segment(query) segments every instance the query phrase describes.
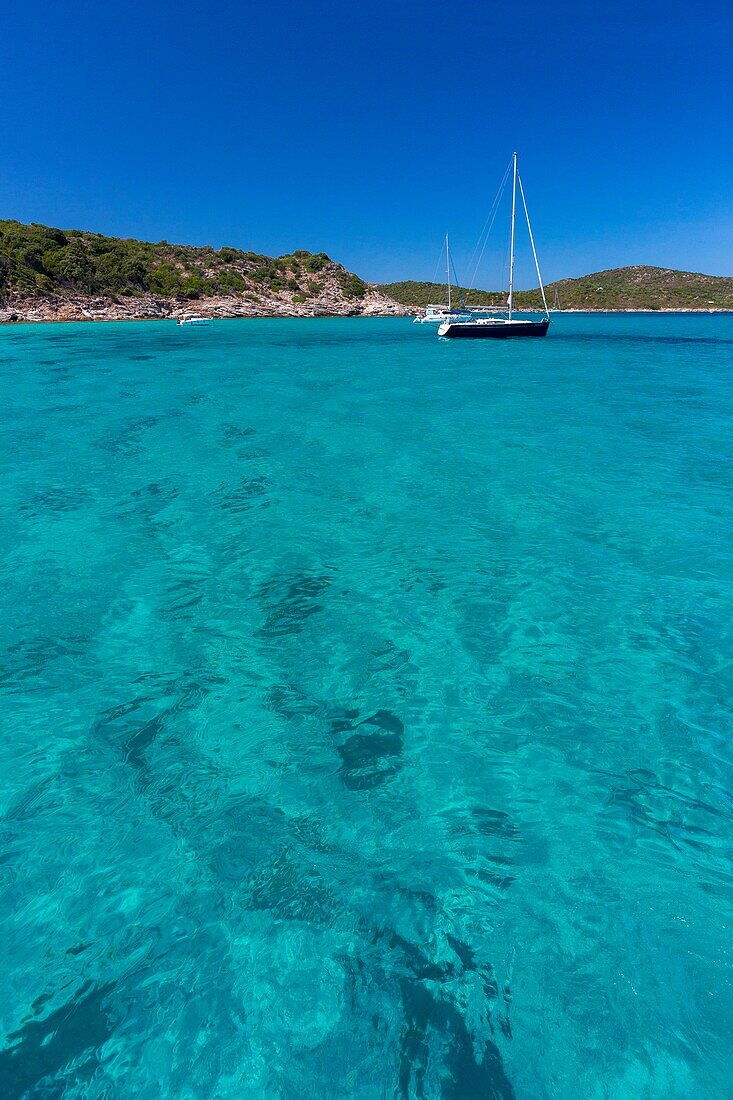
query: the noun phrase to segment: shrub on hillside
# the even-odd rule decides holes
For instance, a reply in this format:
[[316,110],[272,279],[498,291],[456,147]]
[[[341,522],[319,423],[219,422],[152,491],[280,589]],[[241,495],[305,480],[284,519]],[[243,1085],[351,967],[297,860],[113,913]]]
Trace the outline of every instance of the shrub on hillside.
[[366,284],[357,276],[351,273],[344,272],[339,275],[338,280],[341,290],[345,297],[350,298],[355,298],[362,297],[366,292]]

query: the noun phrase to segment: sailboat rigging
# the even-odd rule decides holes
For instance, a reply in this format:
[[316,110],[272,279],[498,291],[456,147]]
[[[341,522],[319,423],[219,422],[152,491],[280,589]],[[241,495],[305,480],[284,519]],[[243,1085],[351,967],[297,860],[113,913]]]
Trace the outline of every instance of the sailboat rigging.
[[455,269],[453,265],[450,250],[448,233],[445,238],[445,255],[447,286],[447,306],[442,304],[428,304],[422,314],[415,317],[413,323],[439,323],[452,319],[471,318],[471,311],[465,308],[459,286],[455,285],[460,307],[457,311],[452,304],[452,295],[451,271],[455,276]]
[[[438,330],[438,335],[448,337],[503,338],[545,336],[549,328],[550,318],[522,181],[518,170],[517,153],[513,152],[512,199],[510,230],[510,250],[508,306],[507,318],[491,317],[472,317],[468,319],[449,317],[442,322]],[[520,197],[525,217],[545,315],[539,322],[514,317],[514,284],[517,190]]]

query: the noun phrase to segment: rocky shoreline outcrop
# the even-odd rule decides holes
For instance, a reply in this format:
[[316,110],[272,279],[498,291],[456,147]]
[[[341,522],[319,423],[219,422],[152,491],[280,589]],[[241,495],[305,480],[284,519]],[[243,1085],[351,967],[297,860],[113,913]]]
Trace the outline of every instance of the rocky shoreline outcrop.
[[110,297],[78,295],[38,297],[11,296],[0,304],[0,323],[174,319],[193,313],[210,318],[243,318],[341,316],[409,316],[413,311],[376,290],[369,288],[359,299],[347,298],[335,288],[330,288],[305,302],[294,300],[295,295],[286,292],[259,296],[248,294],[207,296],[194,301],[168,298],[148,293],[133,297],[127,296]]
[[276,257],[225,247],[177,245],[162,241],[158,244],[0,219],[0,322],[110,321],[176,318],[192,312],[209,317],[288,317],[406,315],[412,311],[375,284],[369,284],[325,254],[302,250]]

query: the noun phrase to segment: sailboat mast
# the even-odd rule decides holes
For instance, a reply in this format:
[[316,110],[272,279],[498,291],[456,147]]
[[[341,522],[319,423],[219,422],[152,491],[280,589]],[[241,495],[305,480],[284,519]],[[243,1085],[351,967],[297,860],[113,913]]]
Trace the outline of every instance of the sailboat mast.
[[541,275],[540,268],[533,235],[526,200],[522,183],[521,176],[518,176],[519,187],[525,215],[538,280],[546,317],[549,319],[549,313],[547,305],[546,297]]
[[447,282],[448,311],[450,314],[451,308],[451,278],[450,263],[449,240],[448,234],[446,234],[445,242],[446,244],[446,260]]
[[510,321],[512,317],[515,247],[515,224],[516,202],[517,168],[517,154],[515,150],[513,157],[513,175],[512,198],[511,228],[510,251],[510,265],[509,284],[508,307],[508,317]]

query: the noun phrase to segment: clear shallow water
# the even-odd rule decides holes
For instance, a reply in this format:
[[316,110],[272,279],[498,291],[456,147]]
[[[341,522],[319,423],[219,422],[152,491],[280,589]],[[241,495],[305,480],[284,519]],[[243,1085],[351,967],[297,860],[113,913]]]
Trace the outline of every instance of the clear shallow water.
[[730,1096],[733,1070],[731,708],[733,681],[733,317],[561,316],[542,343],[457,346],[401,320],[226,322],[195,331],[164,324],[19,327],[0,331],[2,494],[0,660],[1,1010],[0,1093],[3,1097],[561,1098]]

